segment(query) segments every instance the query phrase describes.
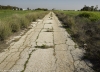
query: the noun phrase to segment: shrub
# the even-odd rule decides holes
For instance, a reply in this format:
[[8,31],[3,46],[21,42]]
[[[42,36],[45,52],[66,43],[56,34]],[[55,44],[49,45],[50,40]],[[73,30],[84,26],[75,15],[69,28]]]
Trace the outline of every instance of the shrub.
[[29,21],[29,22],[36,21],[37,17],[38,19],[38,14],[36,13],[30,13],[25,16]]
[[0,20],[0,41],[4,40],[6,38],[10,35],[11,35],[11,30],[8,25],[4,22],[1,22]]
[[28,27],[30,23],[28,19],[24,17],[21,17],[20,21],[21,29],[26,28]]
[[18,32],[20,29],[20,23],[19,25],[20,21],[16,19],[12,19],[9,23],[10,27],[13,33],[14,32]]

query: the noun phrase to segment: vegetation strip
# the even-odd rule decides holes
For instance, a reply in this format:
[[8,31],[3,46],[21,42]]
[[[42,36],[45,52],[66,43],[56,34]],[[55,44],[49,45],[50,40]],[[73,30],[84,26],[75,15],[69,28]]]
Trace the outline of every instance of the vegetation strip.
[[[28,26],[32,23],[31,22],[36,21],[36,19],[40,19],[44,17],[48,12],[44,11],[46,12],[42,11],[37,11],[39,12],[33,11],[28,11],[30,12],[24,11],[18,11],[20,12],[16,11],[8,11],[8,13],[7,11],[3,10],[1,11],[0,15],[3,14],[2,12],[6,12],[7,12],[7,13],[4,15],[3,15],[5,18],[1,17],[3,18],[0,18],[0,41],[2,41],[6,39],[8,37],[14,33],[15,33],[21,30],[21,29],[25,29],[29,27]],[[14,14],[10,14],[10,12],[12,13]],[[6,16],[9,15],[8,17],[6,17],[5,17]],[[19,14],[22,13],[24,14]]]
[[90,60],[94,67],[92,68],[96,71],[99,72],[100,70],[100,17],[99,12],[92,12],[86,11],[88,12],[82,11],[55,11],[55,12],[57,16],[64,26],[62,27],[65,28],[66,28],[67,32],[71,35],[72,39],[78,44],[80,48],[84,48],[86,51],[85,55],[84,55],[83,59],[87,59]]

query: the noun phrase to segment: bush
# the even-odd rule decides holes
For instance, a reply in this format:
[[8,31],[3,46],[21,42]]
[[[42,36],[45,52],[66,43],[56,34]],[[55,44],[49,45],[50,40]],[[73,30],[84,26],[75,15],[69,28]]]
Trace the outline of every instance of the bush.
[[12,32],[17,32],[21,29],[20,28],[19,20],[15,20],[17,19],[13,20],[10,22],[9,22]]
[[0,41],[4,40],[6,38],[10,35],[11,35],[11,30],[8,25],[4,22],[1,22],[0,20]]
[[22,16],[20,20],[21,28],[21,29],[26,28],[29,26],[30,22],[27,18],[23,17]]

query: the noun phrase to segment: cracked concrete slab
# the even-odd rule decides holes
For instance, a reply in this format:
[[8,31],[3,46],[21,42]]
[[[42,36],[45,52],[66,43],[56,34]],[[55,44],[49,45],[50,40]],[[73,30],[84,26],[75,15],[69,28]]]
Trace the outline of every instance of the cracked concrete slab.
[[27,72],[29,70],[31,72],[31,71],[36,72],[49,72],[56,69],[53,68],[55,68],[54,64],[55,66],[55,59],[53,55],[53,49],[51,48],[48,49],[41,49],[37,50],[32,54],[28,64],[27,65],[25,72]]
[[[21,35],[14,38],[18,38],[19,40],[15,42],[12,42],[8,48],[9,49],[5,49],[5,51],[1,53],[0,54],[0,72],[6,70],[4,71],[11,72],[45,72],[94,72],[91,67],[92,67],[92,64],[88,61],[81,60],[81,58],[84,54],[85,51],[79,48],[75,42],[74,42],[70,36],[62,26],[60,22],[53,12],[48,13],[42,20],[38,19],[37,22],[33,22],[32,21],[30,30],[26,32],[23,36]],[[51,14],[52,13],[53,17],[50,16]],[[48,31],[52,29],[52,31]]]

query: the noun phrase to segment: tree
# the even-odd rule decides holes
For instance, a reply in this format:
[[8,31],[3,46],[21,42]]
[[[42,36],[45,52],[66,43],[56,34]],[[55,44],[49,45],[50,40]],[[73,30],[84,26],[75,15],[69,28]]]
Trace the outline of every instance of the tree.
[[17,10],[17,7],[13,7],[13,10]]
[[27,10],[30,10],[28,6]]
[[89,6],[84,5],[84,7],[80,10],[83,11],[97,11],[98,7],[98,5],[96,5],[95,9],[94,6],[89,7]]
[[23,10],[21,7],[20,10]]
[[94,11],[94,6],[91,6],[91,11]]
[[96,11],[98,10],[98,5],[95,5],[97,6],[93,9]]

